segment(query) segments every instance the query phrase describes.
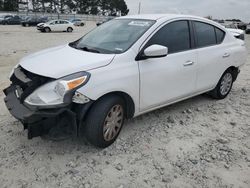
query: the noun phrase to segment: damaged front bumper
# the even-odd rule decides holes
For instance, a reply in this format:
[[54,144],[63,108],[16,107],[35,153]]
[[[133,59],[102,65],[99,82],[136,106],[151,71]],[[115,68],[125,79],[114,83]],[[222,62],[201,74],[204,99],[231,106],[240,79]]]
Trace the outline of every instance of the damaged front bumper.
[[12,85],[5,89],[4,93],[6,96],[4,100],[7,107],[9,111],[14,117],[22,122],[24,129],[28,129],[28,139],[31,139],[35,137],[40,136],[47,134],[52,127],[57,126],[70,125],[75,133],[78,134],[78,130],[84,116],[87,110],[90,105],[90,102],[83,107],[81,107],[80,114],[76,113],[80,109],[77,110],[78,106],[69,105],[69,106],[43,110],[41,109],[31,109],[23,104],[19,98],[17,90],[17,86]]

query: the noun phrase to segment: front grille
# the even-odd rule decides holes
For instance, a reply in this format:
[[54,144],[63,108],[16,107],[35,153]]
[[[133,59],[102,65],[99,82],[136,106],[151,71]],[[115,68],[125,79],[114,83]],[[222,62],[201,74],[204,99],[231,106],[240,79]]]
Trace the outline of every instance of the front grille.
[[13,74],[10,79],[13,85],[17,86],[21,88],[22,92],[20,95],[20,101],[23,102],[27,96],[28,96],[36,89],[40,86],[50,81],[54,80],[54,79],[38,75],[30,72],[19,66],[15,69]]

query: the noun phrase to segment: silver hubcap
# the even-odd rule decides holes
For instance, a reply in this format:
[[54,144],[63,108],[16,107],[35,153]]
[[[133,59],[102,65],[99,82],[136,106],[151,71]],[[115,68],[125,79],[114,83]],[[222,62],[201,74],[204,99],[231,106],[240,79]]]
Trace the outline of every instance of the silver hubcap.
[[220,89],[221,94],[224,95],[228,94],[229,90],[230,91],[233,79],[231,74],[230,73],[226,73],[223,77],[221,82]]
[[105,141],[110,141],[116,137],[120,130],[123,122],[123,118],[124,114],[123,109],[121,105],[116,105],[112,107],[105,119],[103,129],[103,133]]

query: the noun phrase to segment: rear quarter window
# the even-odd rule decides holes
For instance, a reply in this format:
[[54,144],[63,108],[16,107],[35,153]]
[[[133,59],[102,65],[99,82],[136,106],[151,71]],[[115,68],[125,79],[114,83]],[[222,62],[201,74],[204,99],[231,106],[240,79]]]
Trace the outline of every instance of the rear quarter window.
[[217,44],[221,44],[223,41],[225,37],[225,32],[220,29],[215,27],[216,38],[217,40]]

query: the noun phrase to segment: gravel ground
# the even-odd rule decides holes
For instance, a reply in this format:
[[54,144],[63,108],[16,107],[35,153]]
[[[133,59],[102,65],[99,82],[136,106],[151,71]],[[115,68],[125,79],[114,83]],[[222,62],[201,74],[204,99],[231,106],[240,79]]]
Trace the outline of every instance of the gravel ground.
[[[53,141],[48,138],[35,138],[31,140],[27,140],[27,132],[23,130],[21,124],[8,113],[3,101],[4,95],[0,91],[0,184],[2,188],[8,187],[32,188],[43,187],[77,187],[81,188],[100,187],[104,188],[151,187],[242,187],[250,188],[250,182],[250,56],[247,62],[234,86],[231,94],[224,100],[219,101],[213,100],[204,95],[196,97],[144,115],[126,122],[120,136],[115,144],[103,150],[96,149],[86,143],[85,139],[72,137],[61,141]],[[0,26],[0,90],[4,89],[9,83],[7,77],[11,69],[18,61],[22,57],[29,53],[53,46],[59,45],[77,39],[90,29],[94,27],[95,23],[88,22],[86,27],[79,28],[72,33],[40,33],[34,28],[23,28],[19,26]],[[246,36],[247,45],[250,46],[250,36]]]

